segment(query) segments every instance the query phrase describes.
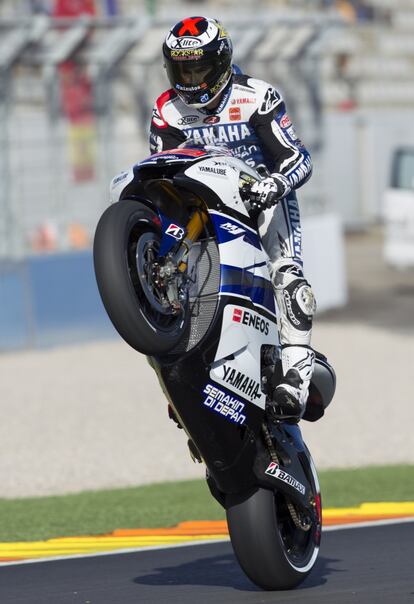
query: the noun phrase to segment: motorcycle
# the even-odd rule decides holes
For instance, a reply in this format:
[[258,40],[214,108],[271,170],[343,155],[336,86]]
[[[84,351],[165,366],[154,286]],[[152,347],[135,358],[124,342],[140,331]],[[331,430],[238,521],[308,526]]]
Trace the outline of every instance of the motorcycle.
[[[94,242],[94,266],[100,295],[112,323],[125,341],[147,357],[169,402],[170,415],[186,433],[192,459],[205,464],[207,482],[212,495],[225,509],[232,546],[242,569],[255,584],[266,590],[290,589],[301,583],[314,567],[320,546],[322,517],[321,495],[315,467],[297,424],[286,421],[268,422],[265,413],[265,402],[282,376],[277,321],[277,308],[267,264],[268,258],[261,244],[254,219],[249,214],[249,188],[263,176],[225,148],[189,141],[178,148],[154,154],[113,179],[111,186],[111,204],[99,219]],[[335,391],[335,373],[323,355],[317,352],[315,369],[304,419],[314,421],[322,416]]]

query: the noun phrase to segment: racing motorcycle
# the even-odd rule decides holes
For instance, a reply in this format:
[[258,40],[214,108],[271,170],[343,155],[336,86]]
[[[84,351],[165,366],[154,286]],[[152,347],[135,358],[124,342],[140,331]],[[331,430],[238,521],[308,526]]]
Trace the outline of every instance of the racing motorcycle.
[[[267,590],[292,589],[304,580],[316,563],[321,537],[322,511],[320,490],[314,465],[297,424],[286,421],[268,422],[265,413],[265,403],[282,376],[275,298],[267,264],[268,259],[259,239],[255,221],[249,213],[249,187],[263,176],[234,156],[224,147],[197,144],[190,141],[176,149],[154,154],[113,179],[111,186],[111,204],[103,214],[96,229],[94,244],[94,265],[99,291],[109,317],[122,338],[135,349],[147,356],[169,402],[170,415],[186,433],[192,459],[205,463],[207,482],[212,495],[225,508],[232,546],[242,569],[255,584]],[[314,421],[320,417],[331,400],[335,389],[335,373],[324,356],[318,353],[304,420]]]

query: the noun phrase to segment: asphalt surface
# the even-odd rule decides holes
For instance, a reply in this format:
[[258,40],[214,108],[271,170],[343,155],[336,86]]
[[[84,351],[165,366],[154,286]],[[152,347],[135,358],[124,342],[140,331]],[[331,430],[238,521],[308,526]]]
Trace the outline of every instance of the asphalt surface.
[[244,575],[238,565],[229,542],[135,553],[11,566],[0,568],[0,604],[155,604],[254,603],[281,602],[291,604],[350,604],[414,604],[414,522],[395,525],[344,530],[325,533],[319,559],[312,573],[298,589],[287,592],[265,592],[255,587]]

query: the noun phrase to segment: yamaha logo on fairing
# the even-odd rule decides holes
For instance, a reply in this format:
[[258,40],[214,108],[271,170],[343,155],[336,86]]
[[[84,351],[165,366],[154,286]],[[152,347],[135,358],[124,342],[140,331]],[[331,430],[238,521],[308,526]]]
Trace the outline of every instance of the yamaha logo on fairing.
[[289,485],[295,489],[303,495],[305,495],[306,490],[305,486],[289,474],[282,470],[276,462],[271,462],[265,471],[265,474],[269,475],[282,481]]
[[236,424],[243,424],[247,417],[242,413],[244,410],[245,404],[223,391],[219,389],[211,384],[207,384],[203,391],[207,396],[203,402],[204,405]]
[[223,367],[224,373],[223,380],[241,392],[247,397],[259,399],[262,395],[260,384],[251,378],[245,375],[241,372],[231,367],[224,365]]
[[247,326],[251,326],[255,329],[268,336],[270,326],[268,321],[259,315],[258,314],[254,314],[246,310],[236,308],[233,312],[232,320],[235,322],[241,323]]

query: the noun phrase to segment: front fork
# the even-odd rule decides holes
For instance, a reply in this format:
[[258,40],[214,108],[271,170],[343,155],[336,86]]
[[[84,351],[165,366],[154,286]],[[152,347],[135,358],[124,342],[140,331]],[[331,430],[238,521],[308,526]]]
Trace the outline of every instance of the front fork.
[[185,238],[182,242],[174,258],[176,264],[180,272],[184,272],[187,268],[188,257],[191,247],[201,234],[208,219],[208,213],[203,209],[196,209],[190,219],[186,229],[187,233]]
[[[185,278],[184,274],[187,269],[189,252],[192,246],[201,234],[208,219],[208,213],[202,209],[196,209],[190,219],[187,225],[185,238],[182,240],[176,253],[167,258],[163,265],[157,267],[158,275],[164,284],[165,288],[165,292],[174,315],[183,312],[182,300],[179,293],[179,281],[184,282]],[[177,279],[178,275],[182,276]]]

